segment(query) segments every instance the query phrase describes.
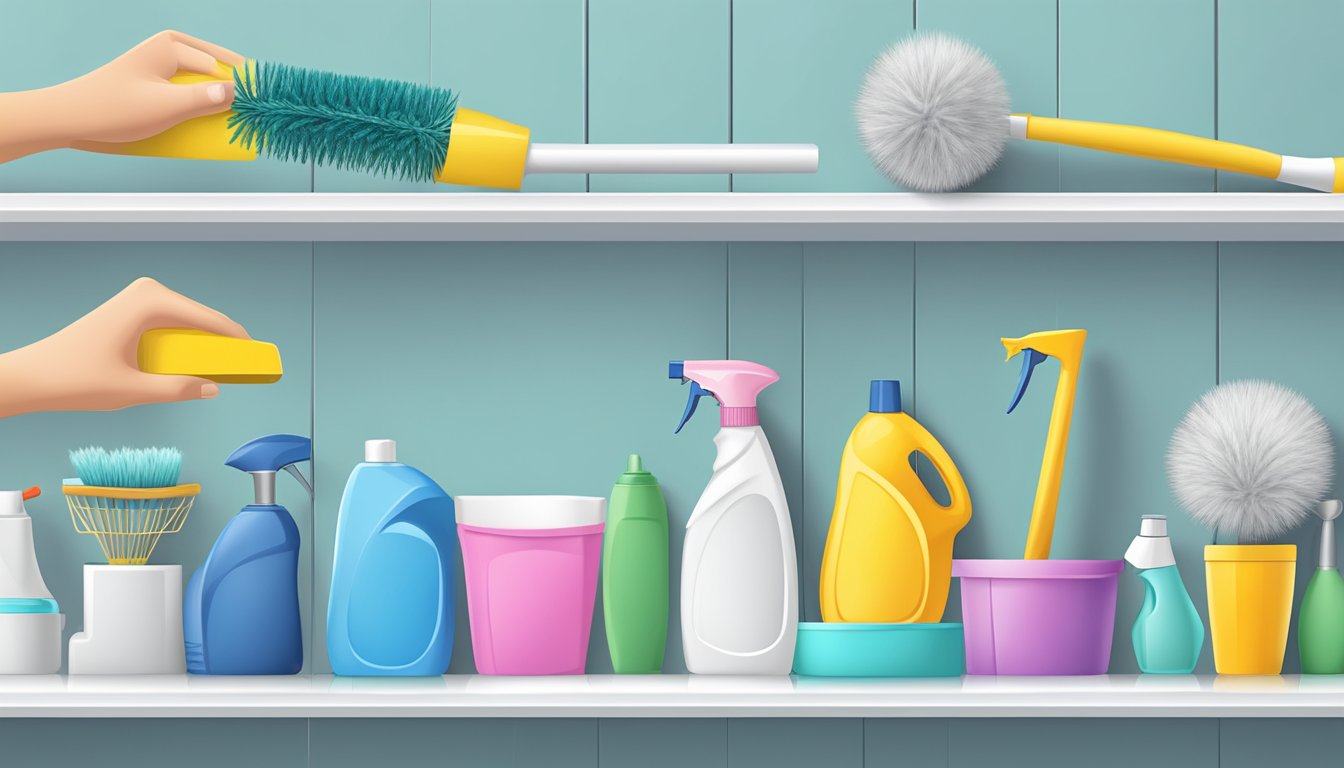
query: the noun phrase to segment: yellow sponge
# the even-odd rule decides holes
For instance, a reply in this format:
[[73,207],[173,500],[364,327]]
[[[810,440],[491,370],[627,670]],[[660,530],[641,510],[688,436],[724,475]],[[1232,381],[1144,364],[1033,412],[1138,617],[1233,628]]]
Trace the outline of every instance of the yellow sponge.
[[146,373],[196,376],[220,383],[235,384],[257,384],[278,382],[283,373],[280,355],[277,347],[269,342],[229,337],[191,329],[155,329],[141,335],[138,351],[138,367]]

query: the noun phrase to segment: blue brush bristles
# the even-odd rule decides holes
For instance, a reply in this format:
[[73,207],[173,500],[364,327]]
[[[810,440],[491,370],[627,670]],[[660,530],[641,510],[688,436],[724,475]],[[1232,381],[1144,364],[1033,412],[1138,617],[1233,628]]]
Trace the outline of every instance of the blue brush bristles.
[[230,141],[273,158],[389,175],[410,180],[432,182],[444,164],[457,104],[457,95],[448,89],[406,82],[332,73],[267,62],[259,62],[235,69],[235,97],[228,126],[234,130]]
[[70,460],[82,484],[89,486],[125,488],[163,488],[177,485],[182,461],[182,454],[178,449],[157,447],[147,448],[122,448],[110,451],[100,447],[87,447],[70,452]]

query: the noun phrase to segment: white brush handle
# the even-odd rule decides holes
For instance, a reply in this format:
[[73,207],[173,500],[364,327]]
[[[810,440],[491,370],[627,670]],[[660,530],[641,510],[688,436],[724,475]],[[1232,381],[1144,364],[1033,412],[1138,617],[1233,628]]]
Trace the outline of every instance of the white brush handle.
[[533,144],[528,151],[525,173],[650,173],[661,174],[764,173],[815,173],[818,167],[819,155],[817,146],[809,144]]

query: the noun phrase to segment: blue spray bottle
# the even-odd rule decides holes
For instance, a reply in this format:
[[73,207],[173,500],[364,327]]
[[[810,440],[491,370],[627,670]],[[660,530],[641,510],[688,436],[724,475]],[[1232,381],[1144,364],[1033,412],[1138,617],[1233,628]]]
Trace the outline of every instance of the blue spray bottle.
[[1137,663],[1144,674],[1189,674],[1194,671],[1203,645],[1205,631],[1202,621],[1181,579],[1167,532],[1166,516],[1144,515],[1141,521],[1141,530],[1125,554],[1125,560],[1139,569],[1139,575],[1145,584],[1144,601],[1131,632]]
[[298,673],[304,664],[297,579],[300,533],[288,510],[275,503],[276,475],[281,469],[290,472],[312,497],[312,487],[294,465],[311,459],[311,440],[305,436],[278,434],[257,438],[236,449],[226,460],[226,465],[253,475],[255,502],[246,506],[225,526],[203,565],[191,577],[184,600],[184,634],[188,672],[196,674],[231,675],[277,675]]
[[396,460],[396,446],[393,440],[370,440],[365,442],[365,460],[351,473],[340,503],[328,614],[327,643],[333,673],[352,676],[435,676],[444,674],[450,662],[454,636],[456,555],[458,548],[453,501],[429,476]]

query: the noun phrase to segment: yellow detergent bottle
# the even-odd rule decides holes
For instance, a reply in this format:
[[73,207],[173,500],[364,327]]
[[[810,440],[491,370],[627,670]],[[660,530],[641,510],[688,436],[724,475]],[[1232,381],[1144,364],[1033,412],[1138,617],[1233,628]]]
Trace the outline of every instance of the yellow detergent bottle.
[[[954,538],[971,517],[971,505],[965,483],[947,452],[923,426],[901,410],[899,381],[874,380],[871,385],[869,412],[858,422],[844,448],[833,515],[822,560],[820,594],[822,618],[827,622],[907,623],[940,621],[946,604],[950,581]],[[944,507],[935,500],[912,468],[911,455],[921,453],[932,463],[949,492],[950,504]]]

